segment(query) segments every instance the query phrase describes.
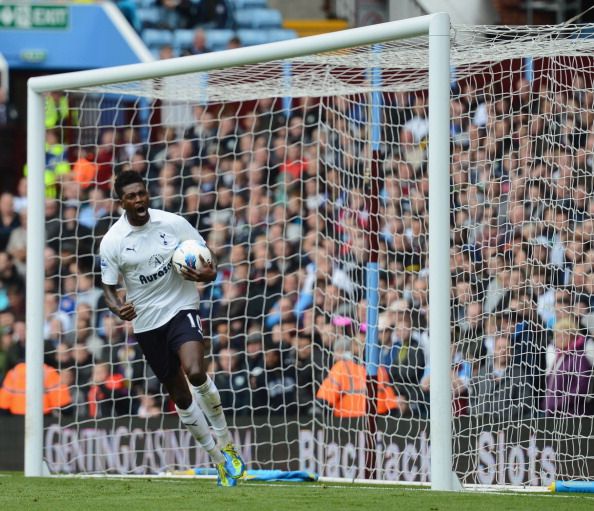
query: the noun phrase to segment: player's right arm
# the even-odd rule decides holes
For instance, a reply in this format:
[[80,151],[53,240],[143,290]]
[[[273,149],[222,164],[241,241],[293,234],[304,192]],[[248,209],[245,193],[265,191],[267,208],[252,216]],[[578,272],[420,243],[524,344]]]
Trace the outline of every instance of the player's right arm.
[[134,307],[134,304],[130,302],[122,302],[118,294],[116,285],[111,285],[103,283],[104,296],[108,308],[122,320],[130,321],[136,318],[137,314]]
[[118,283],[119,273],[118,255],[109,236],[105,236],[100,245],[100,256],[101,274],[105,300],[109,309],[121,319],[128,321],[133,320],[137,315],[133,303],[123,301],[118,293]]

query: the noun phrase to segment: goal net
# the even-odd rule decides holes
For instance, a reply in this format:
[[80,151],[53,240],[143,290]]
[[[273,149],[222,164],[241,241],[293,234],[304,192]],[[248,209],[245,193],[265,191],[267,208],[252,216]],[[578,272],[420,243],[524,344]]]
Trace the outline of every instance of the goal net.
[[[428,37],[417,38],[201,73],[56,91],[78,115],[46,131],[47,181],[44,304],[45,364],[59,373],[62,400],[49,405],[44,428],[44,460],[52,473],[145,474],[209,467],[208,460],[178,419],[172,404],[142,358],[131,328],[107,311],[100,287],[98,248],[102,236],[121,213],[112,192],[113,177],[126,168],[145,176],[153,207],[183,215],[202,234],[218,260],[218,277],[212,284],[199,286],[202,323],[210,341],[209,372],[217,385],[238,446],[251,469],[308,470],[326,477],[426,482],[430,480],[429,403],[431,376],[428,288],[428,228],[432,220],[428,194]],[[593,381],[594,217],[593,185],[594,115],[592,27],[455,27],[451,39],[451,367],[453,423],[439,426],[453,429],[453,469],[463,484],[543,486],[555,479],[586,479],[594,477]],[[376,229],[379,268],[377,325],[368,323],[370,246]],[[366,378],[365,341],[376,325],[380,348],[377,376]]]

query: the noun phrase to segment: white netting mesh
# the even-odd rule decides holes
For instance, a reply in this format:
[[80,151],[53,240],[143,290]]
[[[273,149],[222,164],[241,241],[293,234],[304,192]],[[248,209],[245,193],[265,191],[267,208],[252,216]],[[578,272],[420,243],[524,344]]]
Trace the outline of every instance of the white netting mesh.
[[[377,400],[376,477],[389,480],[425,480],[429,479],[428,414],[430,372],[428,314],[427,38],[416,39],[272,63],[66,92],[70,106],[78,110],[77,121],[48,132],[50,147],[62,146],[53,159],[69,163],[47,192],[58,200],[48,200],[47,361],[56,367],[73,403],[54,410],[46,428],[46,459],[55,472],[149,472],[206,465],[206,459],[178,423],[170,403],[142,361],[131,330],[107,313],[98,285],[97,243],[120,212],[110,196],[112,175],[129,167],[145,174],[154,206],[184,215],[201,232],[219,259],[219,277],[213,285],[201,286],[201,313],[212,340],[212,371],[242,449],[252,468],[306,468],[327,476],[362,477],[365,473],[365,384],[362,357],[365,335],[367,230],[371,200],[368,172],[379,155],[380,191],[380,369]],[[592,477],[592,325],[594,209],[591,202],[594,105],[591,27],[564,27],[457,27],[452,32],[452,232],[452,376],[454,387],[454,468],[465,483],[539,485],[554,479]],[[381,91],[379,154],[372,153],[371,91]],[[381,83],[371,83],[370,69],[381,67]]]
[[[174,83],[176,101],[216,102],[248,100],[272,97],[316,97],[367,92],[377,88],[384,91],[421,90],[427,88],[428,40],[425,36],[406,40],[290,59],[280,62],[273,62],[177,76],[173,79],[156,79],[84,88],[83,91],[124,93],[158,99],[171,99],[172,95],[167,84]],[[592,46],[590,30],[588,26],[569,26],[562,28],[557,26],[527,27],[459,26],[452,29],[451,64],[456,67],[459,77],[480,73],[485,65],[528,56],[532,58],[589,56]],[[379,66],[383,70],[381,86],[371,85],[365,71]]]

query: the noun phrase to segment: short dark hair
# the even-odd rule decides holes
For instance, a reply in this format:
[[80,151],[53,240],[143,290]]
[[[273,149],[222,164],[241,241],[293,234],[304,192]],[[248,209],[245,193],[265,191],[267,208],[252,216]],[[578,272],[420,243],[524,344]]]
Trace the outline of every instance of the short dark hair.
[[139,173],[135,171],[125,170],[120,173],[116,178],[114,186],[115,192],[119,199],[121,199],[123,194],[123,188],[128,185],[136,183],[139,183],[147,187],[143,178]]

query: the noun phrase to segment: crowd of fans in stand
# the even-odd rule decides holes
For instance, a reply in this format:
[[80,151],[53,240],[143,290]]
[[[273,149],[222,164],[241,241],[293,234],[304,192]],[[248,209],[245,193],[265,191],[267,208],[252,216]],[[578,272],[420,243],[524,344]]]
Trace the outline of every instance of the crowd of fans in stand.
[[177,28],[190,29],[200,26],[210,28],[220,28],[233,27],[235,23],[233,16],[234,12],[233,5],[226,0],[155,0],[149,4],[145,2],[145,6],[151,6],[157,9],[158,16],[154,19],[148,20],[144,19],[139,15],[137,3],[131,0],[115,0],[114,2],[132,27],[139,33],[144,28],[155,28],[172,30]]
[[[184,130],[154,125],[150,142],[143,140],[135,127],[103,130],[96,146],[64,150],[61,161],[70,168],[48,187],[45,304],[46,370],[56,396],[47,403],[78,417],[101,417],[127,413],[145,417],[171,410],[143,362],[131,328],[106,311],[98,279],[96,254],[101,237],[120,213],[111,191],[112,177],[126,167],[145,175],[155,207],[181,214],[197,227],[218,259],[219,276],[213,284],[200,285],[201,313],[212,344],[211,367],[225,407],[237,414],[308,414],[333,410],[338,417],[360,416],[365,412],[363,350],[367,328],[365,287],[366,229],[370,220],[364,175],[369,154],[365,146],[366,108],[359,96],[323,101],[294,101],[291,110],[282,109],[280,100],[265,99],[242,107],[194,107],[195,121]],[[452,377],[456,414],[484,416],[491,423],[550,415],[585,415],[594,413],[592,366],[594,358],[594,186],[594,94],[578,79],[564,91],[552,92],[519,78],[512,96],[462,85],[451,101],[451,175]],[[401,93],[384,95],[380,200],[380,283],[378,413],[425,417],[429,407],[428,252],[427,108],[423,96]],[[0,199],[0,380],[5,376],[0,408],[11,411],[6,385],[12,370],[23,360],[25,342],[24,307],[26,196],[24,178],[15,194],[5,192]]]

